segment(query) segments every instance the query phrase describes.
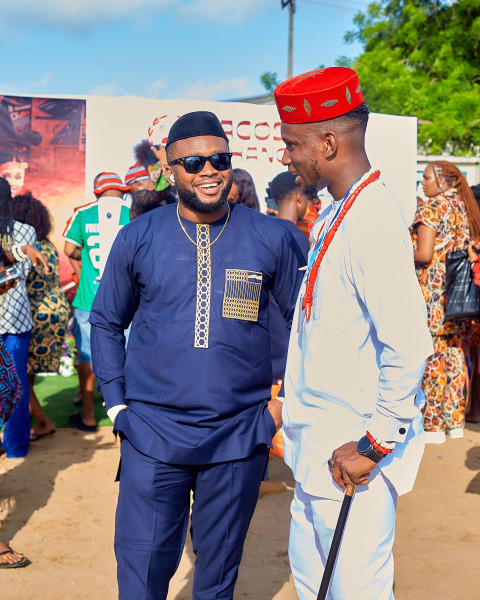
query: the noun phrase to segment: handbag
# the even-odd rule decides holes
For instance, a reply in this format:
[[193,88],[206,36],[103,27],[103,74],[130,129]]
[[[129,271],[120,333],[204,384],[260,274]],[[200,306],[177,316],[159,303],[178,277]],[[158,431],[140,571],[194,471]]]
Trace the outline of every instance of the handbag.
[[479,317],[480,315],[480,286],[476,285],[474,282],[470,261],[466,250],[462,250],[446,254],[446,285],[445,320],[462,320]]

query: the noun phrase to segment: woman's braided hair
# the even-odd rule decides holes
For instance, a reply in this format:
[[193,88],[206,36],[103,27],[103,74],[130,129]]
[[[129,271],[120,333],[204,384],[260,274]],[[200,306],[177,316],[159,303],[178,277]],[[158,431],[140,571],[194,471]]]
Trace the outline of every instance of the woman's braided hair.
[[463,173],[453,164],[447,161],[435,161],[432,163],[435,175],[438,184],[438,177],[441,176],[445,178],[449,187],[457,190],[458,194],[465,205],[469,229],[470,237],[480,240],[480,209]]
[[11,190],[8,181],[4,178],[0,178],[0,246],[5,251],[9,251],[13,243],[13,220],[11,208]]

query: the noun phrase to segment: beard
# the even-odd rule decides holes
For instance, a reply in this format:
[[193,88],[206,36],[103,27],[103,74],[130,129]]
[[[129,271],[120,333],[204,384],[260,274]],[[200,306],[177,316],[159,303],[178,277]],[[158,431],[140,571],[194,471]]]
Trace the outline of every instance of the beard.
[[303,193],[308,197],[312,198],[316,198],[317,196],[317,192],[320,190],[317,190],[316,186],[310,185],[305,185],[303,188]]
[[176,189],[180,200],[186,207],[196,212],[203,213],[211,213],[216,211],[223,207],[226,203],[233,183],[233,178],[230,179],[226,186],[222,191],[219,199],[213,203],[208,203],[202,202],[196,192],[185,187],[177,180],[176,185]]

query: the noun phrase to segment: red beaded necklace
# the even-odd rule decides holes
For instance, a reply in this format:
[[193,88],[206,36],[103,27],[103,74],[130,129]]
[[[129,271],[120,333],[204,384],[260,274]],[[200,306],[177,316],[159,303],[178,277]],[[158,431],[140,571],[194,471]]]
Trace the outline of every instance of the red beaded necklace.
[[[360,192],[371,183],[377,180],[380,175],[380,171],[376,170],[366,179],[358,185],[352,193],[348,195],[338,216],[326,235],[324,242],[316,257],[313,265],[308,276],[305,294],[303,300],[302,307],[305,311],[305,318],[308,323],[311,313],[311,309],[313,301],[313,294],[315,283],[320,265],[327,250],[346,214],[353,204]],[[325,224],[324,222],[318,234],[317,241],[319,239]]]

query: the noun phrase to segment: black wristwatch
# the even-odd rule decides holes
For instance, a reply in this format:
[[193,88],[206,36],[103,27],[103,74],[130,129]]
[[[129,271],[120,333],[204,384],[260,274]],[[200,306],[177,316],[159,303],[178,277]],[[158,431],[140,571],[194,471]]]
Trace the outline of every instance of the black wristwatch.
[[365,434],[358,442],[357,447],[357,451],[363,456],[369,459],[378,464],[385,456],[385,455],[375,450],[372,444]]

